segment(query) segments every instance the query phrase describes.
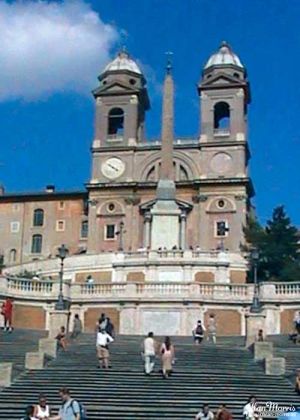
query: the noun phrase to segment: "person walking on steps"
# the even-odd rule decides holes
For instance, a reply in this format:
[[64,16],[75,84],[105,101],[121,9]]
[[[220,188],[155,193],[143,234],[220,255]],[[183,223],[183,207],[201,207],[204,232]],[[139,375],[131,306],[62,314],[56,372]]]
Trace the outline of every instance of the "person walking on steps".
[[215,345],[216,343],[216,322],[214,314],[210,314],[207,325],[207,332],[208,330],[207,340],[209,341],[211,340]]
[[193,333],[194,340],[195,344],[199,344],[198,345],[202,342],[204,335],[205,328],[201,320],[198,320],[197,324],[195,328],[192,333]]
[[114,341],[114,339],[104,330],[106,329],[100,329],[100,330],[97,334],[97,342],[96,340],[97,353],[99,361],[99,368],[107,369],[110,367],[109,362],[110,354],[108,345]]
[[79,334],[81,334],[82,330],[82,323],[80,319],[78,314],[75,314],[73,322],[73,328],[71,336],[72,339],[76,339]]
[[13,330],[12,324],[13,304],[11,298],[6,298],[2,305],[1,312],[4,318],[4,331],[12,332]]
[[155,337],[154,336],[153,332],[149,332],[147,337],[144,339],[143,346],[144,366],[144,371],[147,376],[151,375],[152,372],[154,368],[155,363],[156,347],[156,343],[153,337]]
[[175,356],[175,351],[174,347],[171,343],[170,337],[167,336],[161,346],[160,351],[161,356],[162,370],[163,378],[167,378],[171,375],[172,371],[172,366]]

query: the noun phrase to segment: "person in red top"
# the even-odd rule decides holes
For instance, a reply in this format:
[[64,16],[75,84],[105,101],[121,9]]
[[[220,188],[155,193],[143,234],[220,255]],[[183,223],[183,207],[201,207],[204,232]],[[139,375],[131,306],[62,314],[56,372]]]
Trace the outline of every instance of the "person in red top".
[[10,298],[6,298],[6,299],[2,305],[2,307],[1,312],[4,318],[4,331],[7,331],[12,332],[13,329],[12,324],[12,320],[13,304],[11,299]]

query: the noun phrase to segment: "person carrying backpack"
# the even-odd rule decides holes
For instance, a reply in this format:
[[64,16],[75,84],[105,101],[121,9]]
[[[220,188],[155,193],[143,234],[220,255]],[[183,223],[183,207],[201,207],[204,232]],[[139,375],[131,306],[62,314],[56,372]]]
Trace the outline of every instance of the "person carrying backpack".
[[59,392],[61,398],[63,403],[59,411],[58,416],[52,417],[51,416],[51,420],[87,420],[85,409],[82,404],[71,397],[70,392],[68,388],[61,388]]
[[198,320],[197,324],[195,328],[192,333],[193,333],[194,340],[195,344],[199,344],[202,342],[204,335],[205,328],[202,324],[201,320]]

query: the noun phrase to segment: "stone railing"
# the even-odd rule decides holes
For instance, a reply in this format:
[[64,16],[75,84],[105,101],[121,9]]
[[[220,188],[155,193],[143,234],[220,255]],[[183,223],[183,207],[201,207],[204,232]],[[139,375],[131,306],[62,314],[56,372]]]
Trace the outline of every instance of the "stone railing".
[[[254,284],[205,283],[165,281],[128,283],[124,282],[96,283],[92,285],[88,284],[72,283],[64,281],[63,288],[63,292],[66,299],[78,302],[101,301],[110,299],[113,301],[122,299],[133,300],[151,299],[160,300],[173,300],[180,299],[184,300],[225,301],[232,303],[237,302],[251,303],[254,291]],[[59,281],[40,281],[11,277],[0,277],[0,297],[9,296],[16,299],[20,298],[28,300],[56,301],[59,291]],[[300,283],[261,283],[259,288],[260,298],[263,302],[300,302]]]
[[260,297],[264,302],[269,300],[274,301],[291,301],[295,300],[300,301],[300,283],[294,282],[287,282],[267,283],[260,283]]
[[[59,292],[59,283],[56,281],[38,281],[29,279],[17,278],[10,278],[0,277],[0,295],[7,296],[14,298],[30,299],[49,300],[54,299],[58,296]],[[70,299],[70,282],[64,282],[63,287],[63,292],[66,299]]]

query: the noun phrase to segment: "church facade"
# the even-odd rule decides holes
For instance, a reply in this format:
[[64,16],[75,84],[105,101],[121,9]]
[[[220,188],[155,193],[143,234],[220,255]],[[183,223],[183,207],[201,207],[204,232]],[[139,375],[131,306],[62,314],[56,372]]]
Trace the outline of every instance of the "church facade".
[[[91,176],[85,190],[74,192],[59,192],[49,185],[44,193],[20,194],[8,194],[3,191],[0,198],[1,248],[8,277],[25,271],[37,274],[46,281],[50,276],[52,284],[44,297],[29,304],[37,310],[43,310],[41,325],[47,325],[47,312],[55,302],[55,283],[58,279],[59,265],[56,249],[64,243],[70,251],[65,263],[64,277],[66,292],[73,312],[79,312],[86,328],[92,329],[99,312],[105,310],[112,318],[122,333],[145,333],[153,322],[160,333],[165,333],[165,326],[173,322],[174,330],[169,334],[188,334],[197,318],[208,316],[209,310],[221,316],[227,334],[243,334],[245,328],[243,318],[253,296],[253,286],[245,284],[249,266],[243,251],[244,237],[243,232],[251,207],[251,198],[254,193],[248,171],[249,153],[247,130],[247,114],[251,98],[246,69],[228,44],[223,43],[205,64],[198,86],[200,135],[195,138],[175,138],[174,133],[174,86],[171,66],[168,62],[163,91],[161,140],[149,142],[145,137],[145,123],[150,104],[145,77],[136,62],[123,50],[99,75],[99,85],[93,92],[95,103],[95,134],[91,149]],[[281,328],[278,323],[280,312],[272,313],[269,318],[274,332]],[[16,299],[19,293],[8,279],[12,294]],[[87,284],[92,279],[92,288]]]
[[[198,88],[201,135],[193,139],[176,139],[173,133],[173,91],[168,98],[168,104],[162,115],[162,141],[148,142],[145,138],[145,127],[146,113],[150,106],[145,79],[138,65],[123,51],[107,66],[99,77],[100,85],[94,92],[96,109],[95,136],[92,146],[92,175],[85,191],[73,192],[56,192],[53,186],[48,186],[45,192],[26,194],[1,194],[0,199],[0,213],[2,242],[0,251],[4,254],[6,265],[51,257],[61,243],[66,243],[72,255],[80,252],[95,253],[123,250],[129,252],[141,249],[152,249],[165,248],[152,233],[153,218],[151,211],[158,181],[161,177],[162,154],[169,156],[168,177],[174,180],[179,211],[179,227],[177,239],[168,244],[167,248],[213,250],[221,246],[235,253],[240,253],[240,247],[243,242],[243,227],[246,221],[252,189],[251,182],[248,176],[247,110],[250,99],[250,92],[245,69],[230,47],[224,43],[216,53],[212,55],[205,66]],[[167,147],[163,154],[164,143]]]

